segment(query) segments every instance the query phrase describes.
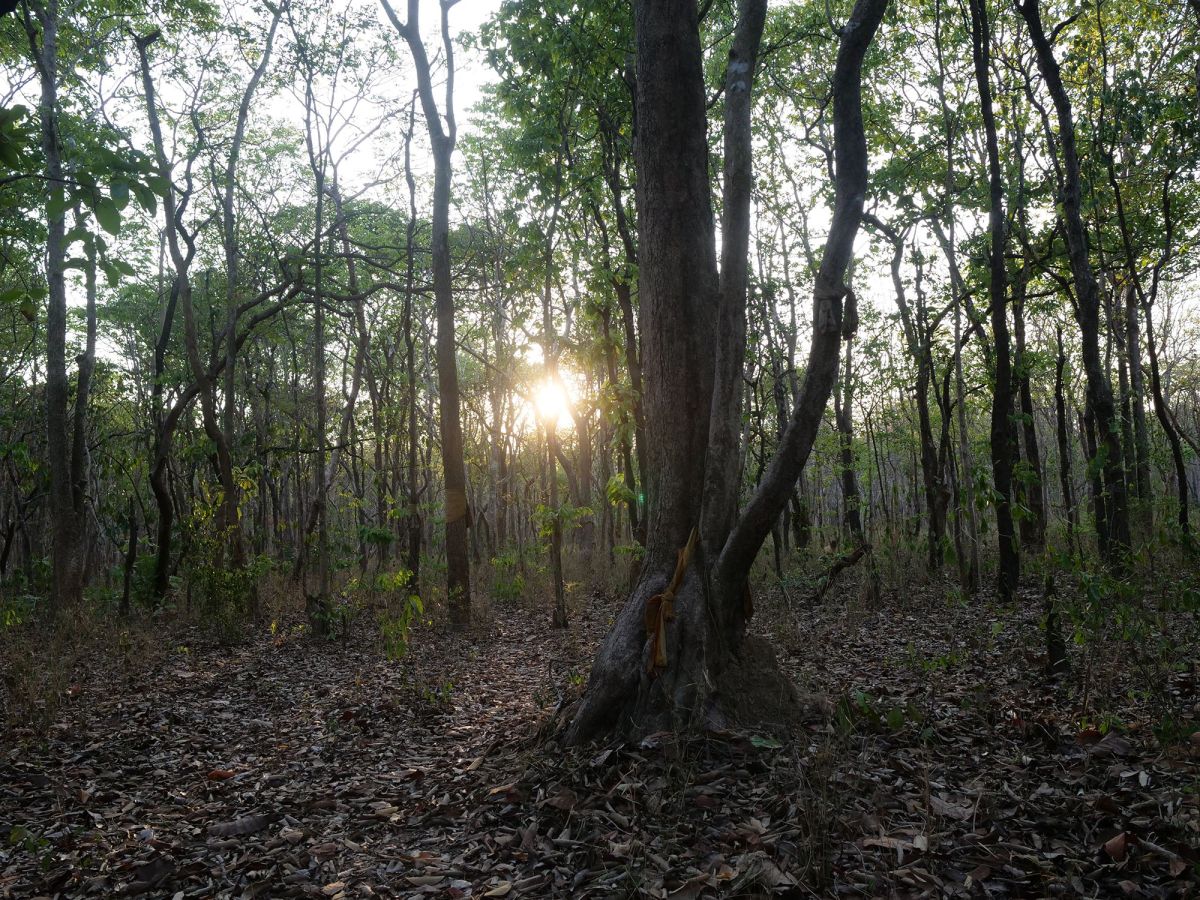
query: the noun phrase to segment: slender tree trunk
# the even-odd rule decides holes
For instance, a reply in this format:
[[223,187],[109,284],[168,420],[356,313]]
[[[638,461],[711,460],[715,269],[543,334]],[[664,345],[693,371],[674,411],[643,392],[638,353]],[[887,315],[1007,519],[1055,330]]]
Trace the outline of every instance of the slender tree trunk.
[[[65,273],[67,251],[64,192],[64,169],[59,131],[58,89],[59,85],[58,0],[50,0],[25,12],[25,25],[40,81],[39,119],[47,204],[46,271],[48,294],[47,328],[46,415],[52,558],[52,604],[58,608],[72,607],[82,599],[84,576],[82,533],[74,499],[79,489],[72,481],[72,440],[69,417],[69,381],[66,356],[67,312]],[[76,421],[77,430],[85,423]]]
[[[979,533],[974,500],[974,465],[967,424],[965,380],[963,375],[962,352],[964,345],[962,326],[963,307],[968,302],[956,256],[957,251],[953,200],[955,181],[955,138],[952,116],[945,90],[947,75],[943,46],[942,5],[938,0],[935,13],[935,42],[939,73],[937,84],[940,109],[942,113],[945,160],[943,207],[949,233],[944,233],[935,220],[933,229],[943,249],[949,267],[955,323],[954,330],[955,403],[958,435],[958,470],[955,523],[960,583],[965,591],[973,595],[980,587]],[[981,349],[986,363],[991,365],[990,349],[985,342]],[[973,315],[969,321],[973,329],[975,320]]]
[[468,506],[455,341],[455,315],[449,241],[449,214],[452,158],[457,134],[453,107],[454,61],[448,14],[454,0],[441,0],[441,28],[446,76],[444,115],[438,110],[433,93],[431,67],[419,30],[418,0],[407,0],[407,22],[402,23],[386,0],[382,0],[386,13],[411,50],[418,81],[418,91],[432,146],[434,161],[434,179],[431,247],[437,327],[436,342],[442,461],[446,500],[447,597],[451,622],[461,626],[471,622],[470,560],[467,533],[470,526],[470,511]]
[[853,385],[852,351],[853,339],[845,341],[845,361],[841,377],[840,399],[835,392],[835,420],[838,433],[839,453],[843,499],[845,505],[844,520],[851,539],[857,545],[862,545],[865,541],[860,511],[861,502],[854,463],[852,410],[851,405]]
[[[236,330],[240,272],[235,205],[238,165],[251,103],[258,86],[269,64],[275,34],[285,7],[281,4],[275,7],[259,60],[242,95],[225,170],[221,196],[222,218],[222,240],[226,263],[226,332],[229,337],[225,345],[224,397],[222,430],[227,440],[234,440],[236,420],[236,351],[233,339]],[[231,471],[221,473],[225,494],[223,498],[232,564],[240,569],[246,562],[239,512],[239,492]]]
[[994,388],[991,418],[991,447],[999,560],[998,587],[1001,599],[1010,599],[1016,591],[1020,568],[1012,511],[1013,433],[1011,418],[1012,402],[1012,375],[1007,314],[1006,274],[1004,256],[1005,232],[1004,196],[989,74],[990,30],[987,19],[986,0],[969,0],[971,10],[973,59],[984,127],[988,163],[990,204],[989,213],[989,292],[993,337],[995,347]]
[[716,553],[724,544],[736,516],[741,418],[742,377],[746,350],[746,311],[749,269],[750,201],[753,188],[751,119],[753,114],[751,90],[766,14],[766,0],[738,0],[737,9],[738,20],[726,64],[724,110],[722,239],[718,293],[718,317],[715,335],[716,356],[711,396],[711,412],[706,418],[708,437],[704,471],[702,516],[700,523],[701,538],[708,553]]
[[917,369],[914,397],[917,412],[921,470],[928,517],[927,561],[931,572],[940,569],[944,553],[947,495],[935,443],[929,405],[929,388],[934,376],[934,364],[928,330],[923,324],[925,307],[919,269],[917,287],[919,316],[914,316],[909,303],[901,273],[905,239],[901,233],[872,214],[864,214],[864,220],[887,238],[894,248],[890,264],[891,277],[908,350]]
[[1062,339],[1062,330],[1060,326],[1056,331],[1057,351],[1055,373],[1056,430],[1059,458],[1060,481],[1067,524],[1068,547],[1074,552],[1078,525],[1071,471],[1071,456],[1069,426],[1066,411],[1066,404],[1064,384],[1064,370],[1066,361]]
[[1021,416],[1021,431],[1029,473],[1028,481],[1023,484],[1023,495],[1030,514],[1021,521],[1022,544],[1037,553],[1045,547],[1046,511],[1042,460],[1037,434],[1029,367],[1030,363],[1026,348],[1024,305],[1027,283],[1023,272],[1020,284],[1013,286],[1013,320],[1016,345],[1016,374]]
[[408,500],[407,525],[407,565],[414,586],[419,585],[420,568],[423,539],[423,521],[420,510],[420,491],[418,483],[418,391],[415,352],[416,337],[414,332],[413,309],[415,290],[415,246],[417,221],[416,188],[411,162],[411,142],[413,137],[415,106],[410,111],[409,128],[405,138],[405,176],[409,197],[409,215],[406,231],[406,244],[405,295],[402,319],[405,349],[407,421],[408,426],[406,479]]
[[1151,394],[1156,415],[1168,439],[1176,478],[1177,506],[1177,524],[1184,534],[1189,534],[1189,493],[1187,472],[1183,457],[1179,433],[1172,418],[1164,393],[1157,346],[1157,338],[1154,331],[1152,306],[1148,298],[1142,309],[1146,320],[1146,339],[1151,377]]
[[[174,271],[171,307],[178,304],[183,312],[186,355],[201,406],[203,430],[216,449],[218,475],[224,497],[236,496],[229,445],[218,423],[215,405],[213,376],[200,357],[198,330],[192,300],[193,293],[189,272],[196,253],[195,234],[187,232],[180,214],[190,191],[190,183],[181,199],[172,181],[172,167],[167,155],[157,105],[156,94],[150,68],[148,49],[160,36],[158,30],[135,40],[140,66],[143,91],[156,162],[169,184],[163,200],[166,241]],[[169,515],[165,530],[160,520],[160,552],[165,563],[170,544]],[[230,524],[226,517],[227,505],[223,502],[216,523],[222,533]],[[170,431],[160,436],[160,450],[169,453]],[[234,331],[228,333],[231,354],[236,352]]]
[[138,524],[136,498],[131,490],[127,518],[128,541],[123,570],[123,581],[120,611],[123,618],[128,618],[131,611],[131,594],[132,578],[137,559],[138,543]]
[[1099,351],[1099,325],[1100,303],[1099,290],[1089,258],[1087,236],[1081,216],[1081,179],[1072,108],[1051,44],[1043,29],[1038,0],[1023,0],[1018,8],[1028,27],[1040,71],[1055,105],[1059,128],[1059,148],[1063,169],[1062,214],[1077,299],[1076,316],[1080,328],[1084,369],[1087,380],[1088,405],[1103,447],[1103,456],[1099,461],[1103,474],[1104,502],[1097,504],[1097,528],[1102,556],[1108,564],[1120,567],[1128,554],[1130,537],[1125,483],[1121,469],[1121,450],[1111,386]]
[[1142,526],[1148,533],[1153,517],[1153,498],[1151,485],[1149,440],[1145,409],[1145,387],[1141,356],[1141,341],[1137,299],[1133,285],[1127,285],[1123,292],[1124,310],[1126,322],[1126,350],[1128,357],[1135,454],[1135,482],[1140,503],[1140,517]]

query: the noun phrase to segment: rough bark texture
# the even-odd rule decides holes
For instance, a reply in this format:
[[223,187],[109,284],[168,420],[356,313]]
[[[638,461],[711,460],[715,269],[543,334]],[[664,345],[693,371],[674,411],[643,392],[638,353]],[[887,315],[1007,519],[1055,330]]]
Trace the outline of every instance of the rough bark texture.
[[585,701],[570,729],[572,738],[583,741],[607,729],[634,730],[662,717],[652,705],[669,719],[672,708],[694,709],[696,684],[701,683],[709,631],[698,612],[704,604],[693,566],[686,571],[668,641],[671,650],[688,645],[686,657],[672,659],[666,673],[654,680],[647,675],[643,657],[646,640],[643,611],[648,598],[664,589],[675,567],[677,553],[699,521],[705,470],[703,447],[707,444],[714,378],[713,348],[719,309],[718,280],[707,164],[706,107],[696,0],[646,0],[635,5],[637,57],[636,102],[638,126],[635,143],[639,248],[639,279],[646,444],[647,531],[641,577],[596,660]]
[[[641,256],[639,263],[647,433],[648,522],[645,563],[637,586],[598,653],[587,692],[566,736],[577,743],[608,731],[631,733],[741,720],[784,721],[796,707],[796,689],[779,672],[764,641],[742,638],[748,609],[745,578],[749,567],[786,503],[809,451],[836,377],[842,328],[843,278],[858,227],[866,186],[867,158],[860,103],[860,65],[886,7],[886,0],[859,0],[843,34],[834,76],[834,109],[838,172],[836,208],[815,294],[815,330],[807,377],[780,449],[716,561],[701,540],[694,564],[680,566],[675,597],[662,596],[676,568],[676,555],[701,520],[700,505],[716,373],[711,347],[721,309],[707,174],[705,96],[695,0],[642,0],[636,6],[638,219]],[[647,604],[653,596],[652,610],[675,609],[659,620],[667,662],[648,673]],[[751,21],[742,14],[739,29]]]
[[[58,124],[58,4],[52,0],[44,7],[35,7],[32,16],[27,10],[24,23],[40,80],[39,118],[48,206],[46,248],[46,274],[48,294],[47,325],[46,415],[50,513],[52,544],[52,604],[70,607],[82,598],[84,571],[82,516],[77,514],[75,496],[82,496],[87,482],[76,484],[72,477],[72,436],[70,430],[69,403],[70,389],[66,356],[67,323],[65,209],[62,203],[64,170]],[[76,432],[85,426],[82,418],[75,419]]]

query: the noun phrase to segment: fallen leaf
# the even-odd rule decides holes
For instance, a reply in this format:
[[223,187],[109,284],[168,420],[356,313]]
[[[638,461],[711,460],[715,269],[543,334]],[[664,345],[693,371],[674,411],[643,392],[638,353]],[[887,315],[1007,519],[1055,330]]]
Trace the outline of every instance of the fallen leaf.
[[208,828],[208,835],[215,837],[237,837],[249,835],[259,831],[271,824],[274,820],[274,816],[262,814],[256,814],[227,822],[214,824]]
[[1127,855],[1128,845],[1128,833],[1122,831],[1104,843],[1103,848],[1110,858],[1117,862],[1123,861]]

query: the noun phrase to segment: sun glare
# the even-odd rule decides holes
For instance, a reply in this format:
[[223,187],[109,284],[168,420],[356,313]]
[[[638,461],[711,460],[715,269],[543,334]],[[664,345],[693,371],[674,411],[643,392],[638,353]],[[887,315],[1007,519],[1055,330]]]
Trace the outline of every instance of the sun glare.
[[551,379],[546,379],[537,385],[534,395],[534,403],[539,422],[543,424],[552,424],[558,429],[562,429],[571,425],[568,398],[561,384]]

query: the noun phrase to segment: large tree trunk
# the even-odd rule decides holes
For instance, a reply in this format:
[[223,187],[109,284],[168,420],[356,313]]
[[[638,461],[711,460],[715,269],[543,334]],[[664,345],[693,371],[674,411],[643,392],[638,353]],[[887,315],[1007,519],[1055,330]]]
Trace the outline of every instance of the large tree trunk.
[[[731,323],[726,300],[744,311],[745,295],[730,269],[723,285],[717,277],[707,170],[705,95],[695,0],[641,1],[636,6],[638,215],[641,252],[639,267],[646,396],[648,519],[645,564],[633,594],[597,655],[587,692],[568,732],[568,740],[583,741],[607,731],[634,733],[743,719],[766,721],[787,717],[795,707],[795,688],[772,666],[769,646],[742,638],[749,609],[746,577],[754,559],[777,520],[810,451],[836,376],[843,323],[844,274],[851,254],[867,186],[867,153],[861,113],[861,62],[886,8],[886,0],[859,0],[842,34],[833,85],[837,177],[836,205],[814,295],[814,337],[805,381],[781,444],[754,496],[736,522],[726,513],[738,487],[717,476],[736,469],[714,453],[740,454],[740,441],[724,439],[730,423],[709,420],[730,415],[740,404],[741,358],[733,352],[744,338],[744,323]],[[740,0],[725,89],[750,93],[765,9],[764,0]],[[749,147],[730,147],[749,139],[750,97],[726,98],[741,111],[725,119],[726,158],[740,160],[725,169],[726,222],[749,222],[748,215],[727,206],[750,201],[737,185],[750,161]],[[735,246],[745,237],[725,231],[721,237]],[[705,529],[730,536],[718,545]],[[721,322],[716,362],[711,351]],[[724,380],[735,378],[740,387],[732,392]],[[697,484],[718,492],[705,496]]]

